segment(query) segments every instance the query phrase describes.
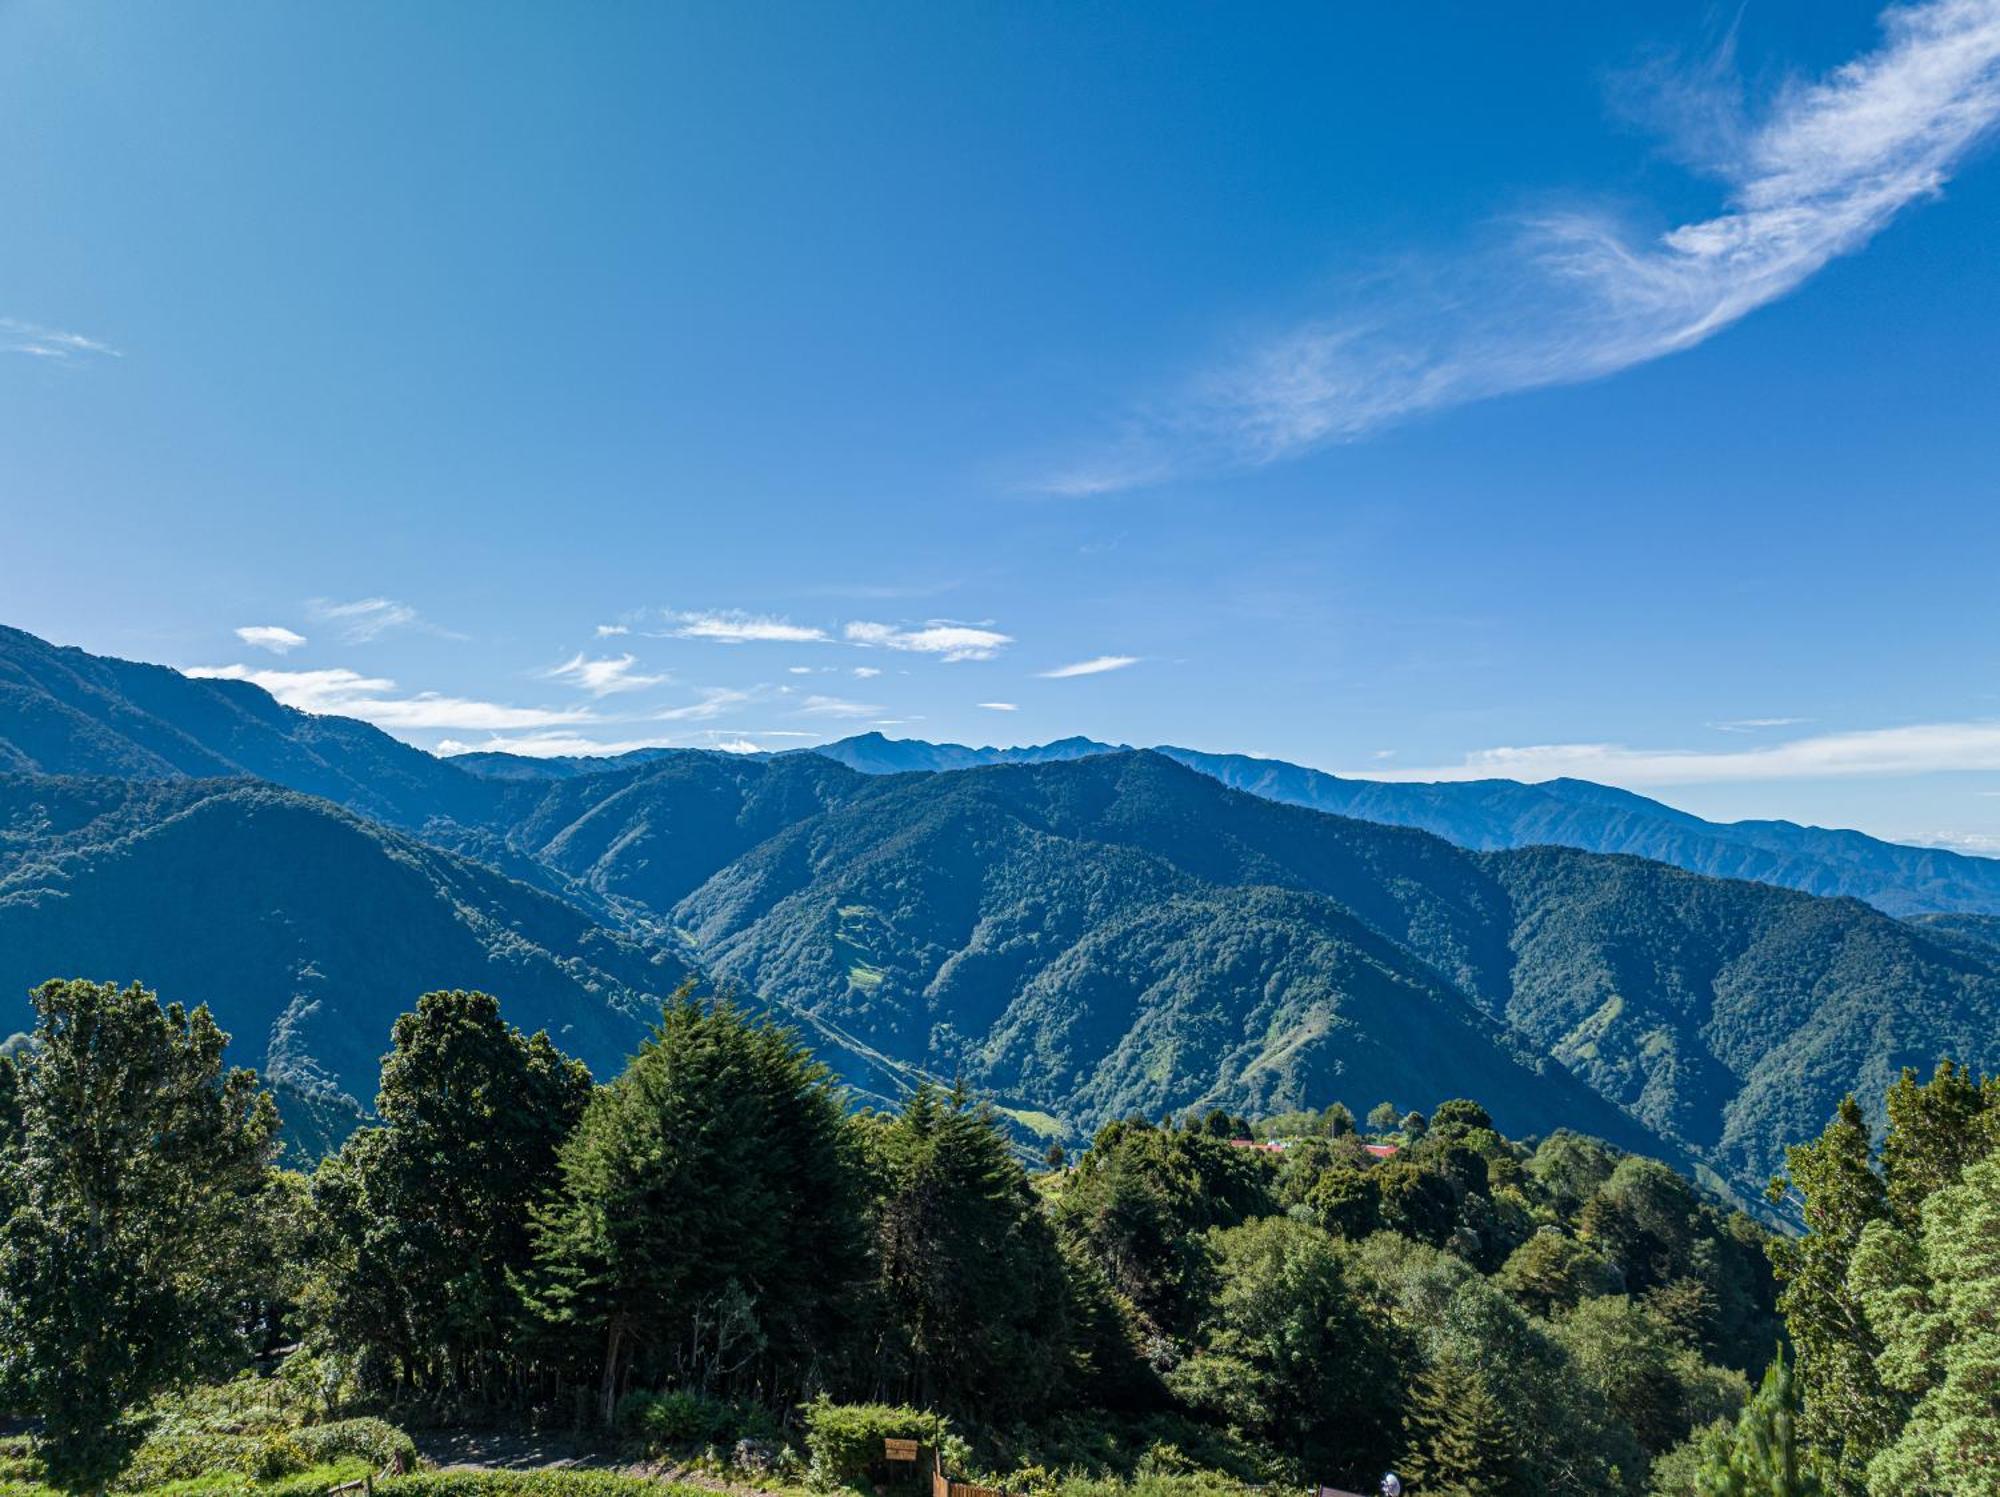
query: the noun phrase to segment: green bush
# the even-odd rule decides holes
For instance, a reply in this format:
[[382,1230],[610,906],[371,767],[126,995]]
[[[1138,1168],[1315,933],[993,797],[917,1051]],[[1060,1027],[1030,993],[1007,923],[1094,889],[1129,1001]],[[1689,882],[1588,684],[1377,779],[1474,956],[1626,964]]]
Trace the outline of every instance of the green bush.
[[415,1444],[410,1437],[397,1427],[379,1418],[363,1417],[300,1428],[291,1432],[291,1438],[301,1447],[311,1464],[325,1464],[348,1456],[365,1461],[372,1470],[380,1470],[399,1462],[406,1471],[415,1469],[417,1455]]
[[964,1471],[969,1451],[964,1441],[951,1433],[950,1421],[940,1413],[904,1407],[875,1404],[840,1405],[823,1395],[802,1408],[809,1461],[808,1481],[817,1491],[852,1485],[870,1469],[882,1466],[884,1438],[914,1439],[941,1452],[948,1471]]
[[145,1440],[116,1484],[124,1491],[147,1491],[167,1484],[208,1476],[233,1476],[252,1481],[266,1481],[300,1472],[315,1464],[292,1432],[242,1434],[174,1428],[155,1432]]
[[375,1484],[376,1497],[715,1497],[710,1490],[682,1484],[669,1484],[602,1471],[564,1470],[530,1471],[496,1470],[463,1471],[425,1471],[401,1477],[389,1477]]
[[[158,1489],[186,1483],[199,1490],[236,1491],[255,1483],[260,1493],[337,1464],[353,1465],[345,1480],[391,1465],[400,1456],[406,1468],[415,1466],[415,1444],[400,1429],[378,1418],[360,1418],[294,1429],[264,1429],[262,1419],[251,1418],[251,1431],[192,1427],[188,1412],[164,1420],[144,1441],[116,1485],[121,1491],[154,1493]],[[225,1418],[224,1412],[212,1406],[192,1417]],[[308,1482],[301,1490],[324,1491]]]
[[650,1447],[679,1446],[694,1444],[731,1445],[739,1436],[744,1422],[738,1409],[730,1403],[694,1392],[631,1393],[619,1403],[615,1416],[616,1428],[624,1435],[642,1440]]
[[1128,1480],[1114,1477],[1091,1477],[1074,1473],[1062,1479],[1053,1489],[1053,1497],[1244,1497],[1258,1489],[1219,1472],[1207,1471],[1168,1473],[1142,1470]]
[[148,1489],[145,1497],[323,1497],[332,1487],[361,1479],[370,1470],[364,1461],[349,1459],[336,1463],[317,1466],[272,1480],[258,1481],[241,1475],[212,1474]]

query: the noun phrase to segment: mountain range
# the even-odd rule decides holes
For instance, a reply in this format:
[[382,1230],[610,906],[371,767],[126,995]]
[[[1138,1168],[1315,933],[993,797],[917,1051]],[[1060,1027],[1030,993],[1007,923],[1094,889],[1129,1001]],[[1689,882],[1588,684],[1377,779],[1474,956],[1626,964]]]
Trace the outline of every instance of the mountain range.
[[[1811,827],[1771,819],[1718,824],[1625,790],[1567,777],[1533,784],[1504,779],[1417,783],[1345,778],[1278,760],[1161,745],[1156,751],[1236,788],[1265,798],[1345,816],[1426,830],[1470,849],[1491,850],[1547,845],[1640,856],[1717,877],[1751,879],[1822,895],[1859,897],[1892,914],[1963,913],[2000,914],[2000,860],[1889,842],[1857,832]],[[1124,748],[1075,737],[1032,749],[983,749],[890,740],[874,732],[813,749],[867,773],[884,773],[1080,757]]]
[[[1078,1138],[1109,1117],[1219,1105],[1242,1111],[1478,1096],[1513,1134],[1573,1126],[1666,1157],[1746,1197],[1849,1089],[1874,1098],[1902,1064],[2000,1063],[2000,921],[1978,895],[1983,862],[1777,823],[1717,826],[1627,793],[1581,784],[1378,785],[1261,760],[1068,741],[1029,750],[982,750],[863,737],[809,751],[757,757],[668,749],[604,760],[437,759],[358,722],[292,712],[247,683],[207,681],[0,634],[0,996],[0,1033],[26,1024],[26,987],[53,974],[144,980],[170,999],[211,1002],[244,1057],[273,1077],[303,1148],[323,1147],[363,1112],[392,1017],[433,986],[479,986],[607,1075],[664,995],[691,975],[735,990],[792,1021],[865,1098],[892,1099],[919,1077],[958,1078],[993,1097],[1025,1137]],[[1756,855],[1770,878],[1720,878],[1671,864]],[[1679,852],[1664,861],[1555,844],[1585,836]],[[1874,903],[1790,888],[1811,881],[1868,883]]]

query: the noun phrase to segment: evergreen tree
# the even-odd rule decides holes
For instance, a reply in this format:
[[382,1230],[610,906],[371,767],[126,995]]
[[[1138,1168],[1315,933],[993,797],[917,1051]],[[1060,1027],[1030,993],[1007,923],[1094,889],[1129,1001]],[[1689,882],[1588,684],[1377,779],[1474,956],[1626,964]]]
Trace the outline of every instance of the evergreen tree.
[[619,1077],[596,1093],[560,1156],[561,1195],[536,1221],[535,1302],[554,1327],[593,1346],[600,1416],[608,1420],[627,1387],[674,1385],[790,1398],[836,1371],[851,1344],[856,1295],[865,1273],[851,1131],[831,1076],[784,1029],[748,1018],[728,1002],[704,1003],[684,988]]
[[1696,1491],[1700,1497],[1823,1497],[1827,1487],[1800,1434],[1800,1393],[1791,1367],[1785,1360],[1782,1345],[1767,1371],[1757,1394],[1743,1411],[1733,1432],[1716,1438],[1707,1448],[1696,1476]]
[[376,1108],[383,1126],[358,1133],[319,1173],[315,1197],[332,1237],[323,1299],[328,1332],[336,1342],[389,1363],[403,1388],[434,1395],[496,1397],[506,1376],[520,1374],[524,1318],[514,1281],[531,1267],[530,1215],[557,1185],[556,1155],[589,1101],[592,1080],[583,1064],[562,1055],[543,1032],[529,1037],[502,1021],[497,1000],[483,992],[442,991],[426,994],[394,1024]]
[[0,1052],[0,1222],[6,1221],[19,1205],[20,1177],[19,1169],[24,1132],[19,1068],[10,1056]]
[[1482,1372],[1451,1359],[1439,1359],[1423,1369],[1412,1388],[1405,1423],[1405,1453],[1400,1466],[1407,1491],[1425,1497],[1508,1497],[1525,1489],[1515,1461],[1515,1435],[1507,1415]]
[[1967,1071],[1947,1059],[1940,1062],[1930,1082],[1918,1084],[1915,1071],[1906,1067],[1885,1098],[1889,1125],[1880,1156],[1889,1210],[1902,1227],[1916,1229],[1927,1200],[1936,1192],[1956,1182],[1965,1166],[1990,1152],[1994,1145],[1993,1119],[1988,1115],[1988,1097]]
[[1040,1411],[1062,1395],[1069,1381],[1076,1332],[1065,1268],[1053,1230],[991,1112],[921,1086],[895,1120],[875,1119],[868,1134],[868,1155],[877,1184],[876,1229],[879,1310],[878,1378],[892,1398],[993,1420]]
[[1843,1497],[1862,1492],[1868,1461],[1893,1437],[1901,1418],[1896,1401],[1883,1387],[1875,1361],[1881,1350],[1849,1281],[1849,1263],[1865,1228],[1889,1214],[1884,1183],[1872,1166],[1869,1132],[1859,1106],[1848,1097],[1818,1141],[1788,1150],[1789,1177],[1773,1183],[1772,1198],[1779,1202],[1795,1191],[1807,1231],[1801,1238],[1772,1238],[1768,1250],[1781,1287],[1777,1303],[1796,1353],[1803,1409],[1800,1427],[1807,1444],[1830,1457],[1828,1479]]
[[1912,1234],[1880,1220],[1866,1227],[1849,1276],[1883,1349],[1876,1363],[1884,1384],[1910,1400],[1909,1416],[1894,1440],[1872,1458],[1868,1471],[1869,1491],[1960,1497],[1996,1497],[2000,1492],[2000,1160],[1988,1159],[1965,1168],[1959,1181],[1932,1194],[1922,1207],[1920,1233]]
[[16,1210],[0,1231],[0,1380],[12,1402],[41,1416],[40,1450],[52,1481],[76,1491],[101,1491],[121,1469],[140,1431],[127,1412],[199,1374],[218,1371],[244,1349],[237,1316],[249,1283],[254,1203],[264,1185],[278,1119],[252,1072],[224,1068],[226,1039],[205,1009],[162,1008],[146,989],[73,980],[47,983],[34,992],[37,1042],[19,1081],[20,1132]]

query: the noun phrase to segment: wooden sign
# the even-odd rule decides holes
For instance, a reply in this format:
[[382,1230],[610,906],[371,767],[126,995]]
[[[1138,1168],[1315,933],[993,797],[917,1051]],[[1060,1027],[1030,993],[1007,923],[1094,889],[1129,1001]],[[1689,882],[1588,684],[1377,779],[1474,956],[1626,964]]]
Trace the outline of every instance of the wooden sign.
[[884,1438],[884,1458],[893,1461],[917,1461],[919,1442],[914,1439]]

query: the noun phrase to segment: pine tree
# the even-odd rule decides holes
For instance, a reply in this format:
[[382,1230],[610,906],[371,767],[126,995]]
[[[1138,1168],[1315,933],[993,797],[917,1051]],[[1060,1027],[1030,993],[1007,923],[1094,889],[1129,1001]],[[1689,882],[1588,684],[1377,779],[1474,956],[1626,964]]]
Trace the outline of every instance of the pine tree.
[[1054,1233],[991,1111],[958,1095],[946,1100],[926,1085],[913,1094],[899,1118],[873,1121],[866,1143],[877,1184],[876,1245],[879,1314],[878,1379],[893,1397],[990,1419],[1039,1411],[1062,1395],[1076,1340],[1067,1274]]
[[1520,1489],[1514,1459],[1515,1435],[1505,1410],[1494,1396],[1483,1373],[1451,1359],[1441,1359],[1428,1365],[1414,1382],[1405,1424],[1405,1455],[1400,1466],[1407,1490],[1422,1497],[1507,1497]]
[[497,1000],[483,992],[443,991],[427,994],[395,1023],[375,1109],[384,1126],[359,1133],[317,1173],[315,1198],[335,1240],[323,1287],[325,1322],[335,1340],[393,1363],[405,1389],[427,1393],[494,1396],[497,1379],[515,1368],[525,1325],[514,1280],[530,1268],[530,1213],[557,1183],[556,1155],[589,1101],[592,1083],[584,1065],[561,1054],[543,1032],[528,1037],[502,1020]]
[[1827,1490],[1816,1464],[1800,1438],[1800,1398],[1796,1378],[1780,1347],[1755,1397],[1740,1416],[1734,1432],[1709,1444],[1695,1479],[1698,1497],[1822,1497]]
[[1910,1415],[1893,1441],[1875,1456],[1867,1470],[1870,1492],[1950,1494],[1954,1497],[1996,1497],[2000,1492],[2000,1160],[1985,1160],[1966,1168],[1958,1182],[1937,1192],[1924,1204],[1920,1232],[1913,1235],[1883,1221],[1869,1226],[1856,1253],[1852,1277],[1883,1350],[1876,1364],[1886,1385],[1910,1399]]
[[1936,1192],[1956,1182],[1966,1165],[1990,1152],[1994,1144],[1993,1120],[1987,1116],[1989,1098],[1967,1071],[1947,1059],[1940,1062],[1930,1082],[1918,1084],[1915,1071],[1905,1068],[1885,1099],[1890,1126],[1880,1155],[1889,1209],[1906,1229],[1917,1226],[1925,1201]]
[[535,1304],[555,1328],[594,1346],[601,1417],[608,1421],[628,1386],[689,1386],[722,1393],[805,1386],[824,1378],[850,1348],[864,1251],[851,1133],[830,1075],[784,1029],[750,1019],[728,1002],[705,1003],[684,988],[619,1077],[596,1093],[561,1155],[562,1194],[536,1221]]
[[265,1184],[278,1118],[250,1071],[224,1069],[225,1036],[205,1009],[162,1008],[146,989],[74,980],[48,983],[35,991],[36,1043],[21,1073],[17,1208],[0,1233],[0,1382],[16,1405],[41,1416],[40,1450],[51,1480],[73,1491],[100,1491],[118,1474],[142,1430],[127,1414],[159,1393],[225,1365],[244,1349],[237,1313],[251,1280],[255,1204]]
[[1831,1457],[1828,1479],[1840,1497],[1855,1497],[1864,1490],[1867,1462],[1893,1437],[1901,1419],[1896,1401],[1882,1385],[1875,1361],[1881,1350],[1848,1280],[1850,1260],[1866,1226],[1889,1216],[1883,1179],[1873,1168],[1868,1127],[1857,1103],[1848,1097],[1818,1141],[1788,1150],[1789,1177],[1773,1183],[1772,1200],[1783,1201],[1794,1190],[1808,1231],[1800,1238],[1773,1237],[1767,1248],[1781,1286],[1778,1305],[1797,1356],[1797,1376],[1803,1407],[1800,1427],[1808,1446]]

